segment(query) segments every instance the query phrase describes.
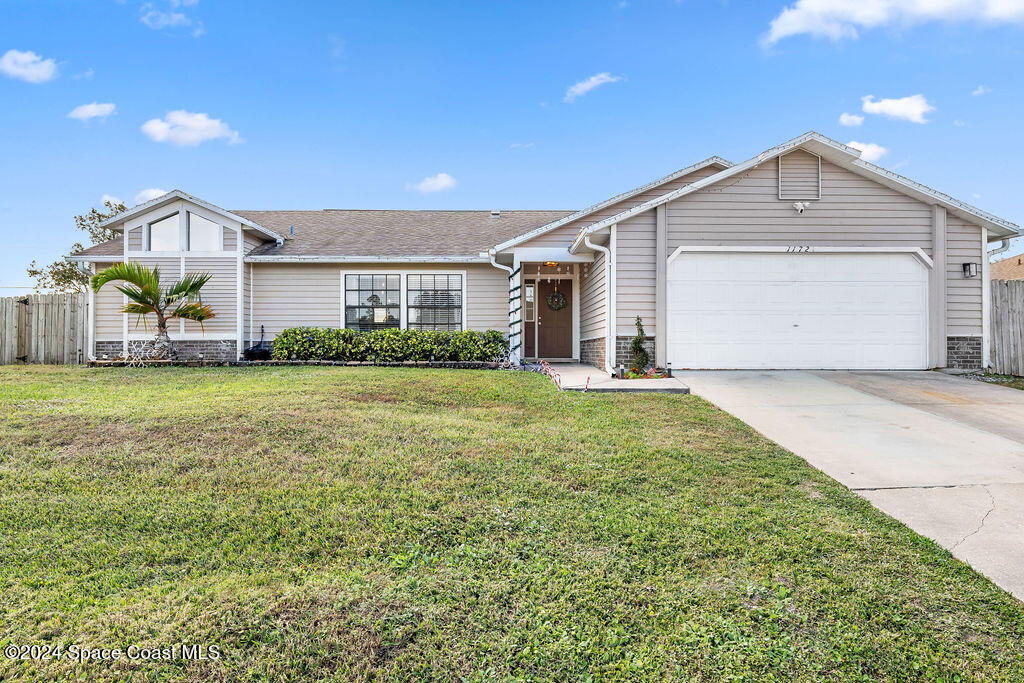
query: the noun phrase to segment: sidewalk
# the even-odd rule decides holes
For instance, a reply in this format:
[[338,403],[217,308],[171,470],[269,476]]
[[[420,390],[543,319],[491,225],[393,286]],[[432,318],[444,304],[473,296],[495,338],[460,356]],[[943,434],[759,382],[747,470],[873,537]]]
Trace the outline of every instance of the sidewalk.
[[559,375],[562,390],[604,393],[633,392],[690,394],[689,388],[677,378],[641,379],[619,379],[610,377],[607,373],[593,366],[576,363],[552,363],[551,367]]

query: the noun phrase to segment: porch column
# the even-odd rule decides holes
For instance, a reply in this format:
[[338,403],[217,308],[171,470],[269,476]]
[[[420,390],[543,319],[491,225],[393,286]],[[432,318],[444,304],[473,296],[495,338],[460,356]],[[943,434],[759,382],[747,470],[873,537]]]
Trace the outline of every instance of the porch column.
[[509,276],[509,345],[510,351],[509,358],[511,365],[519,367],[524,350],[522,348],[523,341],[522,308],[523,296],[522,285],[523,281],[522,274],[522,265],[518,254],[513,255],[513,269]]

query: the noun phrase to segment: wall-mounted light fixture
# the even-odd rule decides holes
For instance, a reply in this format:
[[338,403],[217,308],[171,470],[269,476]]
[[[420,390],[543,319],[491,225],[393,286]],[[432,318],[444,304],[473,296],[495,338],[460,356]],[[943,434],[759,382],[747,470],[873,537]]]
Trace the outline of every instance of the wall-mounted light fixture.
[[557,261],[545,261],[543,266],[550,267],[556,267],[559,265]]
[[970,263],[963,263],[962,266],[963,276],[966,278],[978,277],[978,264],[972,262]]

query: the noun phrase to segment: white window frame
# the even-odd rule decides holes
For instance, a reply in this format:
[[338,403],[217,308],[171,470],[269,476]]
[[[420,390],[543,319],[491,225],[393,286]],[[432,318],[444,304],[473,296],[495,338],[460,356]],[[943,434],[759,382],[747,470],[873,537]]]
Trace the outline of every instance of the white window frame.
[[[219,254],[224,252],[224,236],[225,226],[218,222],[189,209],[185,211],[184,236],[183,251],[187,252],[191,255],[200,254]],[[217,238],[218,244],[218,249],[214,251],[193,251],[191,248],[191,220],[193,215],[210,222],[217,226],[218,230],[218,234]]]
[[340,270],[340,328],[346,329],[345,311],[346,305],[346,292],[345,281],[346,275],[400,275],[400,308],[399,329],[408,329],[408,304],[407,275],[461,275],[462,310],[461,325],[462,332],[467,330],[468,311],[467,288],[467,271],[446,269],[442,270],[399,270],[361,269],[359,270]]
[[[179,208],[174,211],[154,220],[148,221],[144,224],[143,235],[144,238],[143,251],[150,254],[175,254],[181,250],[182,244],[184,237],[182,233],[182,212]],[[151,229],[154,224],[159,223],[176,215],[178,219],[178,250],[168,250],[154,251],[151,247]]]

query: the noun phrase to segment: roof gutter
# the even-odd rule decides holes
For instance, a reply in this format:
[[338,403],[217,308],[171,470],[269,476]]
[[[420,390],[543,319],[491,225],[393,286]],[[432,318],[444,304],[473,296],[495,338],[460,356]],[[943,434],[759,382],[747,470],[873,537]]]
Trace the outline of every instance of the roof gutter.
[[310,256],[272,255],[251,255],[243,258],[244,262],[288,263],[486,263],[488,259],[478,256],[444,256],[434,255],[412,256],[348,255],[325,256],[315,255]]

